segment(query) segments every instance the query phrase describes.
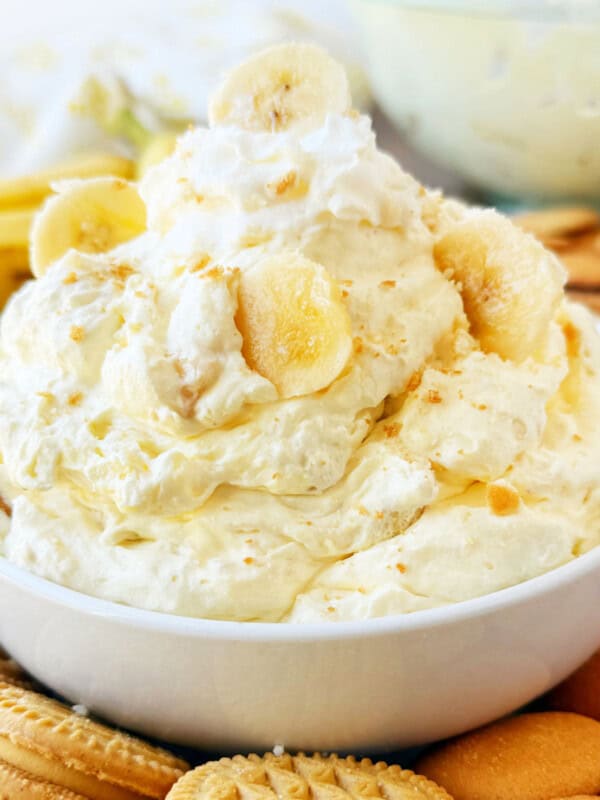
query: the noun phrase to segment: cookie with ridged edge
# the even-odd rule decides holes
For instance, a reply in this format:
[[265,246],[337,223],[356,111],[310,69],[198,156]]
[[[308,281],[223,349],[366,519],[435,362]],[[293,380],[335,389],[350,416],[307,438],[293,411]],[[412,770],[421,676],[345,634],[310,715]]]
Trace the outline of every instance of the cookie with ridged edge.
[[370,759],[341,758],[335,755],[324,757],[319,754],[308,756],[302,753],[295,756],[288,754],[278,756],[268,753],[262,757],[253,754],[246,757],[239,755],[204,764],[181,778],[168,794],[167,800],[289,800],[358,800],[364,798],[383,798],[387,800],[453,800],[446,791],[428,779],[395,765],[389,766],[383,762],[373,763]]
[[444,743],[418,759],[415,768],[433,780],[442,783],[456,800],[549,800],[551,798],[570,798],[580,795],[597,795],[600,791],[600,723],[582,715],[560,712],[525,713],[502,720]]
[[0,684],[0,759],[38,778],[65,788],[93,800],[162,800],[176,780],[188,769],[188,765],[171,754],[132,737],[74,713],[69,707],[39,694],[6,684]]
[[33,776],[0,760],[0,800],[87,800],[83,796]]

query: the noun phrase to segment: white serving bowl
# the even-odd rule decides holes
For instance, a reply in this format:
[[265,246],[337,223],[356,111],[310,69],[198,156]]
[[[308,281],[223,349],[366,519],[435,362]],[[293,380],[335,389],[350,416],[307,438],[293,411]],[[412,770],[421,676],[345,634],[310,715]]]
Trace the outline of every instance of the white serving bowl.
[[600,58],[600,4],[596,2],[571,2],[564,0],[350,0],[363,38],[373,90],[378,101],[416,149],[491,196],[534,201],[579,198],[597,202],[600,198]]
[[213,750],[263,750],[280,743],[292,749],[355,751],[385,751],[434,740],[472,728],[513,710],[549,689],[587,658],[600,645],[600,552],[600,547],[566,565],[518,586],[449,607],[360,622],[301,625],[207,621],[138,610],[85,596],[38,578],[0,558],[0,641],[20,663],[56,692],[119,724],[154,737]]

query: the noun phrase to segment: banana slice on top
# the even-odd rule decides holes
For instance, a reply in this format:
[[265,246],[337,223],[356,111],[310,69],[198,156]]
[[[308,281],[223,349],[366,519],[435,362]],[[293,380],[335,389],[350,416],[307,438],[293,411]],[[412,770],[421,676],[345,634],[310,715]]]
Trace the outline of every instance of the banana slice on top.
[[282,397],[288,398],[314,392],[326,387],[335,380],[347,364],[352,351],[351,322],[338,285],[322,266],[296,253],[268,256],[240,278],[236,323],[243,337],[243,354],[249,366],[272,382]]
[[35,219],[32,227],[30,245],[31,268],[36,277],[42,276],[49,266],[71,248],[86,253],[99,253],[106,252],[142,233],[146,228],[146,208],[134,184],[120,178],[101,177],[95,179],[67,182],[60,187],[58,194],[49,198]]
[[346,113],[352,105],[348,81],[343,67],[334,60],[322,49],[312,44],[280,44],[262,51],[244,62],[228,74],[209,103],[209,119],[211,126],[222,124],[236,125],[245,129],[275,131],[284,130],[300,120],[313,119],[318,122],[329,113]]
[[465,311],[470,323],[472,334],[478,339],[483,350],[494,352],[504,358],[520,362],[531,356],[539,355],[545,344],[549,325],[563,295],[563,286],[566,274],[557,258],[530,235],[526,234],[505,218],[493,211],[473,213],[470,218],[453,226],[434,246],[434,255],[438,268],[459,283]]

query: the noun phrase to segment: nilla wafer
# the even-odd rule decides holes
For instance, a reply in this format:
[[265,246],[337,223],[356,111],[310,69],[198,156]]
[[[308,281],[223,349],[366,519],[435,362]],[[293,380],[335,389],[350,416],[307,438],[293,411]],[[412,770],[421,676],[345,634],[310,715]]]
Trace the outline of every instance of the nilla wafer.
[[446,787],[456,800],[553,800],[557,798],[572,798],[578,795],[593,795],[600,791],[600,723],[578,714],[555,712],[542,712],[525,714],[503,720],[453,740],[437,748],[418,760],[416,769]]
[[0,800],[87,800],[83,796],[33,776],[0,760]]
[[65,788],[90,800],[162,800],[172,785],[187,768],[187,764],[169,753],[79,715],[66,706],[39,694],[5,683],[0,685],[0,760],[28,774],[33,779]]
[[245,757],[240,755],[207,763],[188,773],[171,789],[167,800],[235,800],[239,797],[259,800],[351,800],[385,798],[389,800],[452,800],[446,791],[424,777],[407,770],[381,762],[374,764],[368,759],[340,758],[334,755],[328,757],[284,754],[279,757],[269,753],[262,757],[252,755]]

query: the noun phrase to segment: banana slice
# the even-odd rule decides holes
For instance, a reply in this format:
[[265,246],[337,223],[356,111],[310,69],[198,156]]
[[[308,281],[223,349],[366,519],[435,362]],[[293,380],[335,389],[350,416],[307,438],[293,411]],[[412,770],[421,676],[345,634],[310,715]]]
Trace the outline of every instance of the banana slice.
[[277,131],[286,129],[299,120],[312,119],[318,122],[329,113],[346,113],[352,105],[347,77],[343,67],[334,60],[322,49],[312,44],[280,44],[262,51],[249,59],[229,73],[211,100],[209,106],[209,120],[211,125],[230,124],[253,130]]
[[51,264],[71,248],[88,253],[106,252],[143,232],[146,227],[146,208],[134,185],[118,178],[104,177],[83,181],[74,181],[64,185],[56,196],[50,198],[36,217],[32,226],[30,247],[31,267],[35,276],[40,277]]
[[472,334],[478,339],[483,350],[495,352],[502,357],[520,362],[530,356],[536,356],[546,341],[549,325],[563,294],[565,272],[557,258],[531,236],[521,231],[507,219],[492,211],[473,213],[465,222],[459,223],[437,242],[434,248],[434,256],[439,269],[450,274],[460,285],[465,311],[470,322]]
[[314,392],[327,387],[340,373],[346,365],[352,352],[351,323],[339,287],[322,266],[295,253],[290,253],[266,258],[240,278],[236,323],[243,337],[243,353],[249,366],[272,382],[282,396],[287,398]]
[[135,168],[134,163],[128,159],[110,154],[99,153],[75,156],[68,161],[30,175],[0,180],[0,208],[15,209],[19,207],[36,205],[52,192],[51,184],[60,180],[74,178],[84,178],[108,175],[129,179],[133,177]]

